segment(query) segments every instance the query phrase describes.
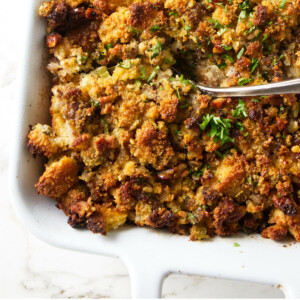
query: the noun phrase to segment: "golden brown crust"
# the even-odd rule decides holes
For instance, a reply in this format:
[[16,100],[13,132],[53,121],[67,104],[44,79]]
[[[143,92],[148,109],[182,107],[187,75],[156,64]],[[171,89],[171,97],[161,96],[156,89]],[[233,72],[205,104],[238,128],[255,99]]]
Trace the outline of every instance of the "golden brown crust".
[[42,155],[48,157],[50,157],[59,151],[62,147],[59,142],[53,135],[51,127],[50,127],[46,125],[36,124],[32,129],[28,135],[27,142],[27,146],[32,154],[35,155]]
[[142,127],[142,128],[137,130],[136,135],[136,146],[132,150],[132,154],[139,159],[142,164],[149,164],[158,170],[160,170],[167,166],[169,162],[174,155],[174,152],[168,141],[167,136],[167,129],[164,127],[160,129],[155,127],[149,122],[145,122]]
[[273,240],[279,240],[277,241],[283,240],[286,236],[288,232],[287,228],[286,226],[274,225],[272,226],[271,226],[262,231],[261,235],[265,238],[269,238]]
[[54,198],[59,198],[71,188],[78,180],[78,167],[75,161],[68,157],[63,157],[58,161],[53,163],[48,167],[46,169],[44,173],[41,177],[36,185],[37,191],[38,189],[39,194],[45,195]]
[[176,234],[190,234],[191,240],[204,239],[217,235],[230,235],[241,231],[262,233],[263,237],[279,240],[290,234],[300,242],[300,152],[299,95],[268,95],[260,97],[214,98],[203,94],[184,76],[176,75],[172,68],[174,64],[192,78],[210,86],[254,85],[300,77],[300,0],[275,1],[271,0],[227,1],[160,0],[58,0],[42,2],[39,13],[48,22],[47,37],[50,59],[47,67],[53,76],[51,107],[52,126],[37,124],[28,134],[28,147],[32,153],[48,157],[45,171],[37,185],[38,192],[56,199],[58,205],[69,218],[69,224],[74,227],[86,227],[96,233],[104,234],[126,223],[167,229]]

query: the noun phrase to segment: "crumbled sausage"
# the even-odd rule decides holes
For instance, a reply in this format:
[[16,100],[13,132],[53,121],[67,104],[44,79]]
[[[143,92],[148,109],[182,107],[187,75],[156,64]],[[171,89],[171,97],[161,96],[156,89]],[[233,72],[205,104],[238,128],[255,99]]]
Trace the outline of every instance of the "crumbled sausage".
[[268,7],[263,5],[259,5],[254,15],[253,25],[258,26],[264,25],[268,18]]
[[297,214],[297,207],[294,201],[288,197],[279,195],[279,196],[277,195],[273,197],[273,200],[275,207],[279,208],[285,215],[290,216],[296,216]]

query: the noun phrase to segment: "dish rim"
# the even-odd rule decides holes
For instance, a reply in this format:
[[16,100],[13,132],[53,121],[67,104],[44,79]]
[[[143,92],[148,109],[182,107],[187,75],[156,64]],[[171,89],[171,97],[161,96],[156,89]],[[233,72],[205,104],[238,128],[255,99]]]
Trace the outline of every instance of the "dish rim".
[[[36,68],[34,58],[41,54],[42,42],[39,25],[41,21],[37,15],[37,6],[40,0],[30,0],[25,13],[28,16],[23,44],[25,46],[18,75],[15,122],[14,135],[11,152],[9,181],[12,201],[15,212],[24,225],[38,238],[51,245],[61,248],[101,255],[120,257],[127,265],[131,279],[133,298],[157,298],[161,296],[162,279],[169,273],[183,273],[239,280],[246,280],[261,283],[278,284],[282,285],[287,295],[294,298],[300,298],[300,289],[297,279],[297,270],[300,265],[299,257],[300,251],[297,244],[285,248],[282,243],[278,243],[255,236],[246,237],[242,235],[226,238],[215,237],[211,241],[199,242],[189,242],[186,236],[179,236],[144,228],[136,228],[122,229],[112,233],[105,237],[94,235],[87,231],[77,231],[67,226],[65,218],[56,208],[50,200],[45,200],[35,203],[32,198],[40,199],[41,197],[33,194],[34,186],[29,186],[26,181],[30,181],[28,174],[36,174],[40,168],[42,161],[30,159],[26,144],[26,137],[28,130],[28,120],[33,117],[33,106],[29,107],[30,101],[37,102],[37,99],[29,99],[30,92],[37,83],[43,76]],[[242,246],[238,248],[232,247],[234,242],[238,242]],[[213,257],[213,261],[201,257]],[[55,216],[49,212],[56,210]],[[258,251],[262,259],[257,259]]]

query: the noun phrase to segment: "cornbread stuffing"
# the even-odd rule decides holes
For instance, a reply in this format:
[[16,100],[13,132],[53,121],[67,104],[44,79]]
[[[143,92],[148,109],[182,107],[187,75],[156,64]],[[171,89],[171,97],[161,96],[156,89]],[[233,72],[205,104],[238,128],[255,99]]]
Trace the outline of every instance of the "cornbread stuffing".
[[[108,0],[58,0],[43,2],[39,9],[40,16],[46,19],[48,25],[46,41],[50,54],[48,67],[53,79],[51,106],[52,126],[38,124],[32,127],[28,136],[28,147],[33,154],[48,157],[44,172],[36,186],[38,193],[55,199],[59,208],[69,217],[68,223],[74,227],[85,227],[95,233],[104,234],[126,223],[157,228],[165,228],[174,233],[190,236],[191,240],[207,239],[215,235],[226,236],[243,231],[247,233],[259,233],[266,238],[282,240],[289,234],[300,242],[300,164],[299,95],[272,96],[235,98],[214,98],[200,93],[192,82],[197,81],[210,86],[238,86],[262,84],[300,77],[300,0]],[[185,76],[176,74],[171,66],[184,70]]]

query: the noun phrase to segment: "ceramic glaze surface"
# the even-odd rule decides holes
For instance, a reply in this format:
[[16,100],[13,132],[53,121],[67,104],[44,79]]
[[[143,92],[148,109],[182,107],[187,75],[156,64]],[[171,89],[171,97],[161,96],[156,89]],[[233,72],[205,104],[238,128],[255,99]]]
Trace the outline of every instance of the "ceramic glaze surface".
[[[38,122],[45,122],[49,119],[47,98],[48,92],[48,77],[43,65],[44,25],[36,15],[38,1],[30,0],[25,2],[18,0],[20,4],[20,16],[27,27],[21,52],[20,43],[13,37],[21,32],[19,27],[14,28],[15,32],[5,30],[5,43],[1,51],[1,95],[1,119],[2,131],[0,171],[2,190],[7,191],[1,198],[1,207],[5,217],[0,222],[1,238],[6,246],[1,248],[1,266],[5,265],[5,271],[1,271],[1,281],[0,296],[9,297],[37,296],[42,297],[126,297],[130,296],[129,278],[126,268],[118,259],[87,255],[87,253],[120,257],[128,269],[132,286],[132,296],[137,297],[161,297],[162,280],[169,272],[194,274],[277,285],[281,284],[290,297],[300,297],[300,289],[297,278],[300,250],[297,244],[283,248],[284,244],[262,239],[257,236],[242,236],[223,239],[215,238],[206,242],[190,242],[187,237],[174,236],[169,233],[140,228],[126,228],[110,234],[106,237],[91,234],[89,231],[73,229],[66,224],[66,217],[54,206],[53,202],[37,195],[34,185],[42,171],[43,163],[41,159],[33,159],[26,148],[26,137],[29,125]],[[17,220],[8,202],[8,155],[11,155],[10,190],[14,208],[23,226]],[[180,277],[173,276],[173,280],[168,278],[169,292],[162,295],[176,297],[176,286],[180,286]],[[23,225],[38,238],[57,247],[84,252],[85,254],[75,253],[46,246],[28,234]],[[15,83],[16,63],[15,57],[20,57],[20,69],[19,83]],[[9,8],[1,10],[2,31],[10,17],[4,14]],[[13,133],[7,129],[10,122],[16,125]],[[102,287],[98,287],[96,278],[99,271]],[[10,140],[13,145],[11,154],[8,146]],[[232,247],[235,242],[239,243],[241,247]],[[15,95],[14,105],[10,105]],[[194,297],[192,293],[185,297]],[[273,297],[280,295],[273,292]],[[61,267],[66,263],[66,268]]]

